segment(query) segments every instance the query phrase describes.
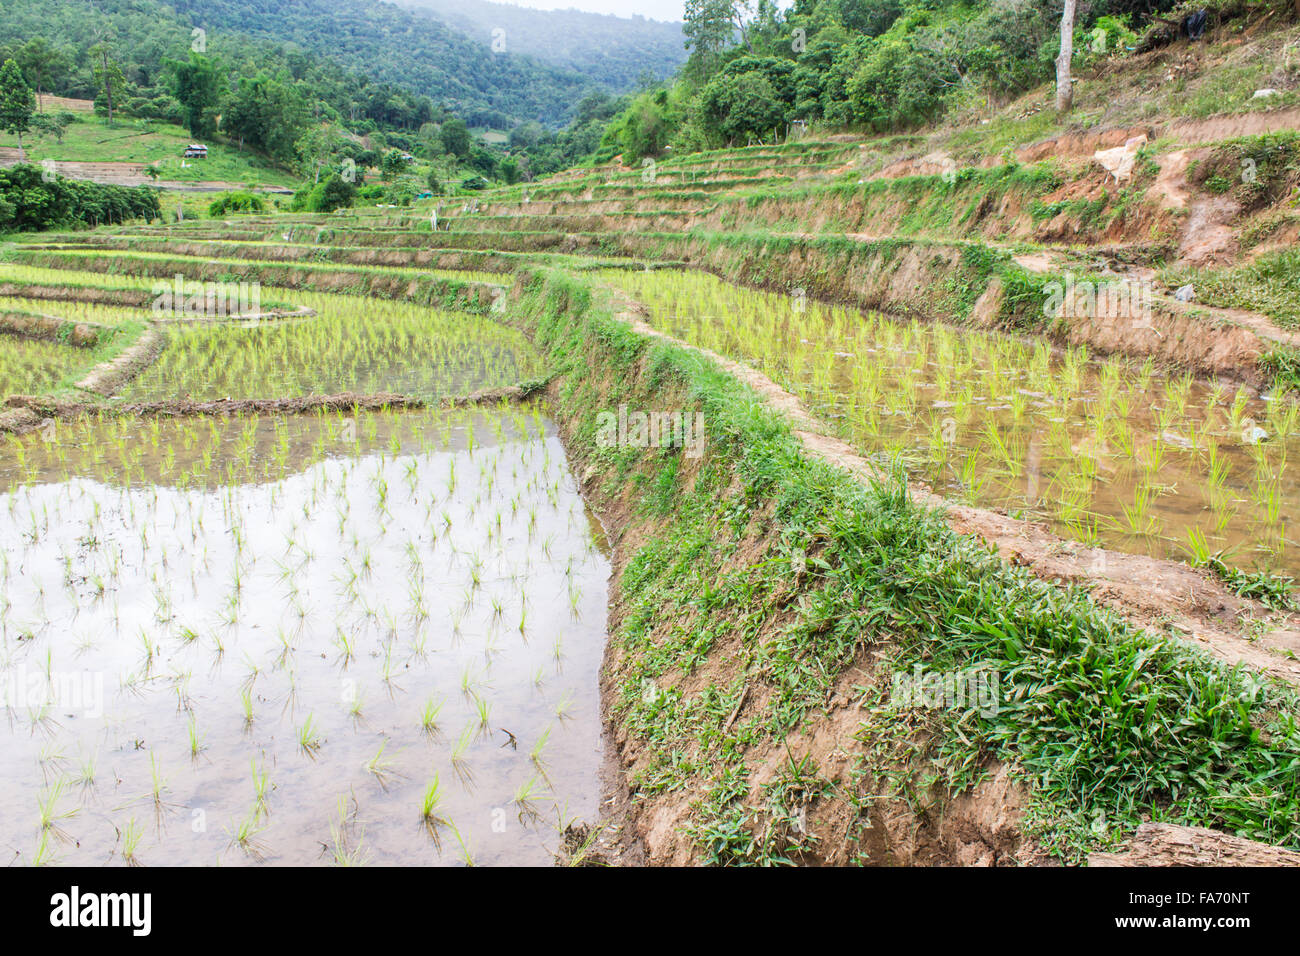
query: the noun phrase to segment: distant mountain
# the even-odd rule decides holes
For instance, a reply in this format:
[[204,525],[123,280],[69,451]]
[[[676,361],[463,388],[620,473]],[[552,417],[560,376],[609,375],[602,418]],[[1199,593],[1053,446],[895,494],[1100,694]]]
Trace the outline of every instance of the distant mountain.
[[439,21],[490,48],[496,31],[508,51],[523,54],[562,68],[577,71],[619,93],[635,89],[644,72],[659,80],[668,79],[687,59],[681,22],[664,23],[639,16],[624,17],[569,10],[543,11],[483,0],[394,0],[400,6]]
[[[170,0],[170,7],[196,27],[237,33],[301,48],[384,82],[422,93],[446,105],[472,125],[504,127],[532,119],[554,128],[565,124],[585,92],[598,87],[613,89],[616,84],[594,71],[587,74],[562,68],[523,54],[508,42],[506,52],[497,53],[438,20],[377,0]],[[102,7],[123,6],[133,0],[101,0]]]

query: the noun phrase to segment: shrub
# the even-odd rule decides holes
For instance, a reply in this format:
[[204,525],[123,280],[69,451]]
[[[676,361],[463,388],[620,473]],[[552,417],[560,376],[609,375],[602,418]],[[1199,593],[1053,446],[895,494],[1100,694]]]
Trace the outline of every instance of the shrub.
[[265,204],[261,197],[249,192],[226,193],[212,202],[209,207],[209,216],[216,218],[221,217],[228,213],[262,213],[265,209]]

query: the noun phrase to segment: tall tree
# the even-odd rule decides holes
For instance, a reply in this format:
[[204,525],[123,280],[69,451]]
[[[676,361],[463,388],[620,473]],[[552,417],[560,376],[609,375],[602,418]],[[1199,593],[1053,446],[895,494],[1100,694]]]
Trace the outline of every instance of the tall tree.
[[222,71],[217,61],[197,52],[191,51],[188,60],[165,60],[164,65],[170,74],[172,94],[182,103],[189,132],[196,138],[208,135],[215,130],[215,119],[221,95]]
[[1057,85],[1056,96],[1056,114],[1061,118],[1070,112],[1073,102],[1073,83],[1071,74],[1074,24],[1076,9],[1076,0],[1065,0],[1061,23],[1061,40],[1060,51],[1056,60]]
[[7,59],[0,68],[0,129],[16,134],[18,141],[20,157],[26,159],[22,141],[23,133],[31,128],[32,118],[35,112],[35,95],[26,82],[18,65],[13,59]]
[[331,162],[333,157],[347,141],[341,131],[331,124],[312,125],[295,143],[294,148],[301,160],[301,169],[304,174],[313,176],[313,185],[319,184],[321,167]]
[[114,113],[114,94],[120,102],[125,89],[125,78],[121,67],[113,57],[108,41],[101,41],[90,49],[93,65],[94,78],[96,86],[102,89],[105,94],[108,124],[112,126]]
[[56,77],[66,73],[70,65],[69,61],[63,52],[53,46],[45,38],[37,37],[31,39],[16,52],[16,60],[30,84],[34,86],[37,94],[37,107],[39,112],[41,94],[50,90],[54,83]]
[[685,70],[699,83],[706,82],[717,70],[723,52],[731,42],[737,30],[735,19],[737,12],[735,0],[685,0],[683,33],[686,48],[691,51]]
[[443,124],[441,130],[441,138],[443,146],[448,153],[463,159],[469,156],[471,143],[471,137],[465,122],[457,118],[453,118]]

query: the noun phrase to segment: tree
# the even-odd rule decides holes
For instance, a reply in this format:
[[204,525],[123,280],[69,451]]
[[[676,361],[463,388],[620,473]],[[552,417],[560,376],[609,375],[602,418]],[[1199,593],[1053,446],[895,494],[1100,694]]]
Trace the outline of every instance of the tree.
[[165,60],[164,65],[171,75],[170,89],[183,106],[188,130],[196,138],[210,135],[215,129],[215,118],[221,95],[222,72],[218,61],[191,50],[188,60]]
[[28,82],[36,88],[38,112],[40,107],[40,95],[51,88],[56,76],[66,73],[70,65],[67,56],[44,39],[38,37],[30,40],[17,51],[16,59]]
[[453,118],[444,123],[441,130],[441,141],[447,152],[463,159],[468,158],[470,151],[471,139],[469,131],[464,121],[457,118]]
[[392,181],[404,171],[407,165],[407,161],[399,150],[387,150],[382,156],[380,165],[382,177],[387,181]]
[[1058,117],[1063,117],[1071,111],[1073,100],[1073,84],[1071,74],[1071,67],[1073,44],[1073,32],[1076,8],[1076,0],[1065,0],[1061,23],[1061,42],[1060,51],[1056,61],[1057,86],[1056,97],[1056,112]]
[[340,176],[336,175],[312,188],[308,197],[306,206],[308,211],[317,212],[332,212],[337,209],[352,206],[356,195],[356,187],[344,180]]
[[287,166],[298,162],[301,155],[296,147],[311,120],[311,111],[301,91],[285,73],[275,77],[263,72],[252,78],[241,78],[237,90],[228,99],[222,112],[222,126],[227,135],[239,139],[241,150],[245,143],[263,151],[278,162]]
[[716,70],[723,52],[729,44],[735,32],[733,0],[685,0],[683,33],[686,39],[685,48],[691,51],[685,70],[696,82],[705,82]]
[[772,82],[760,70],[750,70],[737,75],[731,75],[725,71],[707,85],[700,98],[700,107],[710,127],[718,132],[726,142],[746,144],[750,137],[761,137],[782,126],[784,122],[782,99]]
[[108,124],[112,126],[114,111],[114,94],[119,103],[125,90],[125,77],[119,64],[111,56],[110,48],[107,42],[100,42],[89,50],[92,57],[95,86],[102,89],[105,97]]
[[74,115],[69,112],[63,111],[58,114],[38,113],[32,118],[32,128],[42,135],[55,135],[57,142],[61,145],[63,141],[63,136],[67,128],[75,119]]
[[321,168],[332,161],[332,157],[341,150],[346,141],[344,136],[334,125],[319,125],[311,128],[299,138],[294,147],[296,152],[301,159],[303,173],[312,176],[314,185],[319,183]]
[[24,79],[17,62],[8,58],[0,69],[0,129],[15,134],[18,139],[20,158],[26,160],[22,140],[23,133],[30,129],[35,111],[35,95]]

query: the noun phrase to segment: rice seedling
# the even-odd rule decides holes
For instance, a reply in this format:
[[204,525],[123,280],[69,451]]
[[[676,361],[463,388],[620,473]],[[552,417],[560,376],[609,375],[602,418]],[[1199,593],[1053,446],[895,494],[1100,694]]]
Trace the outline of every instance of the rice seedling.
[[1198,528],[1190,528],[1186,533],[1186,541],[1185,548],[1189,563],[1194,567],[1201,567],[1207,565],[1213,554],[1203,531]]
[[381,744],[378,751],[370,758],[363,765],[367,772],[371,774],[385,791],[394,778],[399,778],[403,776],[394,769],[395,765],[391,758],[385,758],[384,753],[389,742],[386,738]]
[[481,729],[486,728],[490,724],[491,703],[476,694],[471,696],[478,718],[478,725]]
[[141,865],[137,855],[138,848],[143,835],[143,827],[134,818],[130,818],[118,831],[122,846],[120,853],[122,860],[130,866],[137,866]]
[[95,756],[92,754],[82,758],[80,762],[79,770],[76,780],[81,786],[84,791],[94,788],[96,780],[96,767]]
[[250,761],[252,772],[252,779],[254,787],[254,809],[259,816],[269,816],[270,811],[268,798],[271,787],[269,775],[265,772],[264,767],[259,767],[255,761]]
[[308,715],[304,723],[298,728],[297,737],[300,750],[309,757],[314,759],[322,744],[317,727],[311,714]]
[[555,711],[556,716],[562,720],[571,718],[572,714],[573,702],[572,695],[567,691],[557,705]]
[[543,763],[542,757],[550,736],[551,728],[548,726],[538,738],[530,751],[529,758],[540,771],[543,767]]
[[352,799],[353,807],[349,812],[347,798],[341,795],[338,802],[337,820],[332,822],[330,827],[332,844],[327,848],[335,865],[343,867],[362,866],[369,862],[369,855],[364,846],[364,831],[357,826],[356,819],[360,809],[354,795]]
[[450,753],[450,758],[453,768],[465,786],[471,785],[473,781],[473,775],[466,758],[469,747],[477,734],[479,728],[474,724],[468,724]]
[[439,716],[444,703],[430,698],[424,705],[421,712],[420,723],[422,732],[427,736],[433,737],[439,733]]
[[536,802],[541,792],[538,778],[535,774],[517,788],[512,801],[518,809],[519,818],[522,823],[526,819],[533,820],[537,818]]
[[204,748],[198,733],[196,722],[192,715],[187,725],[187,732],[189,743],[189,751],[192,759],[197,759],[200,753]]
[[50,834],[62,842],[71,842],[71,837],[60,823],[72,818],[77,812],[76,808],[70,809],[61,809],[57,806],[66,794],[66,783],[62,778],[58,778],[49,786],[42,791],[38,797],[38,815],[39,827],[42,832]]
[[424,790],[421,800],[421,821],[430,837],[438,841],[438,828],[447,824],[438,813],[442,799],[439,776],[435,774],[433,779]]
[[230,838],[229,845],[240,849],[256,862],[263,862],[267,850],[266,844],[258,838],[267,828],[260,825],[261,811],[259,805],[255,804],[244,818],[234,822],[226,831]]
[[157,763],[156,754],[150,753],[151,784],[151,794],[156,814],[161,819],[163,804],[162,796],[167,790],[166,782]]
[[469,843],[461,833],[459,829],[454,823],[447,821],[447,826],[452,832],[460,849],[463,862],[468,867],[472,867],[475,865]]

